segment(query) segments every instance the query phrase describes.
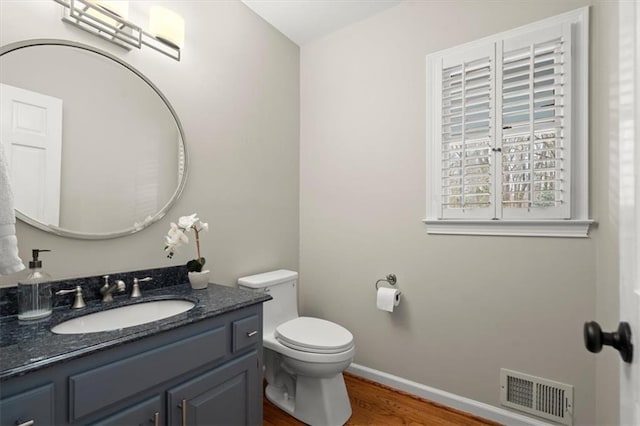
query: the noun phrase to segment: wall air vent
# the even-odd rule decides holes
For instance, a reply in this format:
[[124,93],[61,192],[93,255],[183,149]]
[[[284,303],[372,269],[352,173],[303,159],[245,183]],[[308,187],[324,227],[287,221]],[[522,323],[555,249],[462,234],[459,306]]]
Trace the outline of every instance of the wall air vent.
[[517,410],[570,426],[573,424],[573,386],[505,369],[500,369],[500,401],[502,405]]

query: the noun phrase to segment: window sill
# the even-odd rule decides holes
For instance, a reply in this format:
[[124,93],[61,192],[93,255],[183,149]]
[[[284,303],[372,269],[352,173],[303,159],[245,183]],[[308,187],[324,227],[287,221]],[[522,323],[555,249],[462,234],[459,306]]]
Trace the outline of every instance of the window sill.
[[463,235],[521,236],[584,238],[588,237],[590,226],[596,223],[592,220],[542,220],[538,221],[494,220],[463,220],[449,219],[445,220],[425,219],[423,221],[427,228],[427,233],[432,234]]

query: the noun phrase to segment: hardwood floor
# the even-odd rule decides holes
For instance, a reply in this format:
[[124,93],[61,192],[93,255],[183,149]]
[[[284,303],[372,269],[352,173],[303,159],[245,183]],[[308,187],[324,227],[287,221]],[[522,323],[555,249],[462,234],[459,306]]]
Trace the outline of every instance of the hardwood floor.
[[[445,426],[475,426],[500,425],[497,423],[476,417],[436,403],[407,394],[350,374],[345,373],[344,377],[353,411],[352,417],[348,420],[347,425],[422,425]],[[264,397],[264,419],[263,426],[297,426],[305,425],[276,407]]]

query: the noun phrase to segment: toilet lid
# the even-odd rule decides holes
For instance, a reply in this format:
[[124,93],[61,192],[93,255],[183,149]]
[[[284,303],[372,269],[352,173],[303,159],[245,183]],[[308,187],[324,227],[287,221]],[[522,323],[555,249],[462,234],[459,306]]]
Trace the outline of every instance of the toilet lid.
[[281,324],[276,328],[275,337],[280,343],[293,349],[309,352],[320,353],[338,353],[350,349],[353,344],[353,335],[345,328],[329,321],[310,317],[299,317]]

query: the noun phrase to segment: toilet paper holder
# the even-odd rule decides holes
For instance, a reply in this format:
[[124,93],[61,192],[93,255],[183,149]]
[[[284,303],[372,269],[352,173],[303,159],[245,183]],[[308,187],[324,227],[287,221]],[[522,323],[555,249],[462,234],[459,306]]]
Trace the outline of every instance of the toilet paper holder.
[[382,282],[386,282],[392,286],[395,286],[397,282],[397,279],[395,274],[388,274],[385,278],[377,280],[375,286],[376,290],[380,289],[379,288],[379,283]]

